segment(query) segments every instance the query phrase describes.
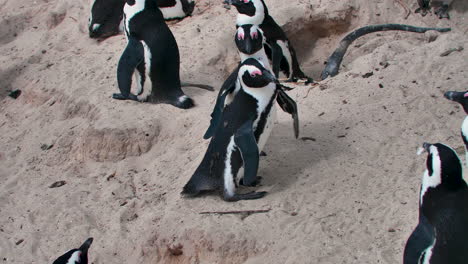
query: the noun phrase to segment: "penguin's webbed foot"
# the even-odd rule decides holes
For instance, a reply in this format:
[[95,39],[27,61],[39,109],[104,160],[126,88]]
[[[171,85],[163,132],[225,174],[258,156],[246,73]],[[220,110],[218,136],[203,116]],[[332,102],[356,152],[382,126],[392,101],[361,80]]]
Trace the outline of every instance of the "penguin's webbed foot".
[[235,194],[232,196],[228,196],[224,195],[224,200],[230,202],[235,202],[241,200],[250,200],[259,199],[263,197],[268,193],[266,192],[249,192],[251,193],[241,194]]
[[127,97],[126,97],[120,93],[114,93],[112,96],[113,99],[122,100],[128,100],[141,101],[139,100],[138,100],[137,96],[136,96],[132,94],[131,94]]
[[428,11],[428,9],[420,7],[416,9],[415,12],[416,13],[420,13],[423,17],[427,15]]
[[240,179],[239,184],[240,185],[249,187],[253,187],[258,186],[261,182],[262,178],[261,176],[257,176],[255,180],[249,185],[248,185],[244,183],[244,178]]
[[450,17],[448,11],[448,5],[443,5],[436,10],[435,11],[435,16],[436,14],[439,18],[440,19],[445,18],[450,19]]

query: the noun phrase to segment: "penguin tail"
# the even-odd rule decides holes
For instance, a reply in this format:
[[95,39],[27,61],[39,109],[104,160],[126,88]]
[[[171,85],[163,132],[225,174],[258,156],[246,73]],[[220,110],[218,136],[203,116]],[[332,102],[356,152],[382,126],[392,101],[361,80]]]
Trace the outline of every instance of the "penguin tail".
[[183,187],[183,191],[180,193],[185,196],[192,197],[197,195],[201,192],[198,189],[196,184],[191,180]]
[[215,190],[218,187],[217,180],[207,175],[207,172],[202,169],[199,168],[193,175],[187,184],[183,187],[183,191],[181,193],[182,195],[190,197],[196,196],[202,192]]
[[188,109],[193,107],[194,106],[195,106],[194,102],[191,98],[186,95],[183,95],[179,97],[174,101],[171,103],[175,106],[182,109]]

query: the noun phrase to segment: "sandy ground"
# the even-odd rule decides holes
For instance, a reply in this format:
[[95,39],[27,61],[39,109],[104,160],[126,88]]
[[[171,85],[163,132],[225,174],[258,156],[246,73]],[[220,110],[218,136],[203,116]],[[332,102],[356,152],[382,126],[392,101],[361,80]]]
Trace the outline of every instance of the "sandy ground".
[[[87,37],[88,1],[62,0],[0,0],[0,263],[49,263],[68,249],[78,246],[89,236],[95,239],[89,254],[91,263],[401,263],[404,244],[417,222],[418,194],[426,157],[416,155],[416,151],[423,141],[448,143],[464,155],[463,144],[458,132],[465,112],[457,105],[443,98],[443,91],[468,89],[468,2],[460,0],[454,3],[451,20],[440,20],[434,16],[408,15],[396,0],[367,1],[266,0],[271,14],[286,31],[295,45],[304,71],[318,80],[324,61],[347,31],[364,25],[382,23],[402,23],[420,26],[452,27],[453,32],[420,34],[399,32],[374,33],[356,41],[349,50],[339,75],[313,86],[300,86],[289,94],[299,103],[301,136],[309,140],[294,139],[291,118],[282,112],[266,147],[267,157],[262,157],[259,174],[265,179],[258,189],[270,192],[264,199],[226,204],[217,194],[184,200],[179,193],[200,162],[208,143],[202,136],[209,123],[209,117],[216,94],[193,88],[184,89],[198,104],[187,112],[168,105],[155,105],[111,100],[111,94],[116,91],[116,65],[126,42],[123,34],[99,43]],[[182,59],[181,74],[183,80],[210,84],[218,87],[236,65],[238,58],[233,41],[236,10],[225,10],[219,0],[199,0],[193,16],[170,26],[178,41]],[[242,210],[247,209],[271,209],[269,213],[249,215],[200,215],[202,211]],[[21,89],[23,93],[16,101],[5,95],[9,89]],[[462,46],[466,49],[441,58],[441,52]],[[168,248],[176,248],[180,244],[183,255],[173,256]],[[402,0],[412,11],[417,8],[416,1]],[[66,181],[61,188],[48,188],[56,181]],[[369,79],[361,76],[373,71]]]

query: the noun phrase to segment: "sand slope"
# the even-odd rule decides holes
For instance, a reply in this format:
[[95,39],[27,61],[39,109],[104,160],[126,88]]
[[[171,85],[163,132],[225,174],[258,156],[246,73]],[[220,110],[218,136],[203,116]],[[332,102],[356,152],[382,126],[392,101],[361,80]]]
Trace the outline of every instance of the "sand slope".
[[[425,157],[416,156],[416,149],[423,141],[448,143],[464,155],[459,130],[464,114],[459,106],[441,97],[446,90],[467,90],[468,3],[461,1],[454,3],[451,20],[439,20],[433,15],[422,17],[412,14],[405,20],[405,10],[395,1],[290,1],[266,0],[272,15],[291,37],[306,73],[318,79],[324,61],[345,33],[361,26],[380,23],[404,23],[421,26],[453,27],[453,32],[447,34],[390,32],[372,34],[356,41],[348,52],[339,75],[311,87],[300,87],[289,93],[298,102],[301,122],[301,137],[309,137],[306,141],[293,139],[291,118],[282,112],[265,150],[269,156],[262,158],[259,173],[264,179],[261,189],[270,193],[262,200],[226,203],[217,195],[182,200],[179,193],[201,160],[209,141],[202,140],[216,94],[193,88],[184,89],[198,103],[195,108],[185,111],[166,105],[153,105],[111,100],[110,95],[116,91],[116,64],[126,43],[122,34],[99,43],[87,38],[88,2],[67,0],[48,1],[2,0],[0,7],[0,261],[4,263],[49,263],[70,248],[78,246],[90,235],[95,238],[89,254],[93,263],[400,263],[405,242],[417,221],[418,193]],[[170,26],[178,41],[182,59],[181,74],[183,80],[210,84],[218,87],[236,65],[238,58],[233,42],[235,10],[227,11],[218,0],[199,0],[192,17]],[[271,209],[269,213],[245,217],[237,215],[199,215],[201,211]],[[8,89],[20,89],[24,92],[16,101],[6,96]],[[460,46],[466,49],[441,58],[440,53]],[[173,256],[168,248],[176,248],[179,244],[183,247],[181,256]],[[67,181],[61,188],[48,188],[56,181]],[[404,0],[413,11],[416,7],[415,1]],[[374,72],[370,78],[361,77],[368,72]]]

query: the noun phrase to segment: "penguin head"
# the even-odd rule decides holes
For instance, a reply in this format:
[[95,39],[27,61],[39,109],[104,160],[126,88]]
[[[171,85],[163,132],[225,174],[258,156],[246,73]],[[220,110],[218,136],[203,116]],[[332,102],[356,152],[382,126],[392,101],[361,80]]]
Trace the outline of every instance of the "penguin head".
[[93,241],[93,238],[89,238],[77,249],[73,249],[61,256],[52,263],[54,264],[88,264],[88,250]]
[[423,148],[427,151],[428,155],[426,162],[426,170],[423,175],[421,189],[421,203],[422,205],[425,196],[431,189],[438,189],[446,191],[455,191],[462,187],[466,187],[466,184],[463,179],[462,174],[462,164],[457,154],[453,149],[446,145],[439,143],[434,144],[424,143]]
[[449,91],[444,94],[444,97],[450,100],[457,102],[461,104],[466,114],[468,114],[468,91],[463,92]]
[[263,63],[253,58],[249,58],[242,63],[239,69],[238,77],[244,87],[251,88],[261,88],[265,87],[271,83],[276,83],[277,81],[276,77],[267,69],[264,67]]
[[119,34],[119,26],[121,21],[123,17],[123,7],[125,2],[121,1],[111,0],[93,0],[91,4],[91,10],[88,27],[89,33],[90,38],[94,38],[103,39],[114,35]]
[[263,31],[256,25],[246,24],[238,27],[235,38],[235,42],[239,52],[246,54],[251,55],[259,51],[263,48],[264,38]]
[[[251,17],[258,15],[258,13],[262,13],[267,14],[267,11],[264,5],[263,0],[226,0],[223,2],[230,5],[234,5],[240,14],[245,15]],[[259,22],[255,24],[259,24],[263,21],[259,21]]]

